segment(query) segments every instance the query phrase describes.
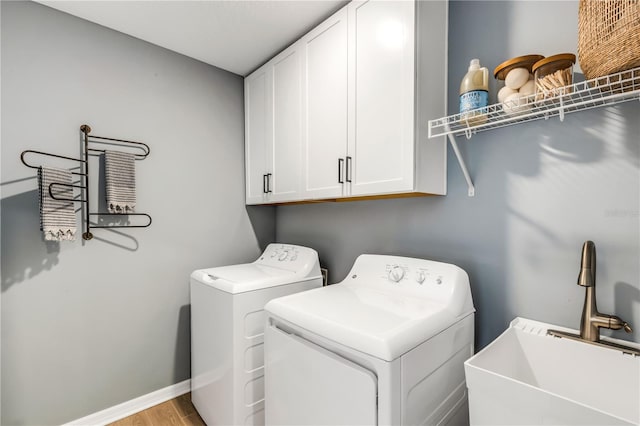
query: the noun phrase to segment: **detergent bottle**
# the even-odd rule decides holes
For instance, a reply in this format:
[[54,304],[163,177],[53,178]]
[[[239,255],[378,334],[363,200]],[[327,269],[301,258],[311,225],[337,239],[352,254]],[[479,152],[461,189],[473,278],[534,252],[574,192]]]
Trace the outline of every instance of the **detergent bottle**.
[[489,75],[487,67],[481,67],[479,59],[471,59],[469,68],[460,85],[460,111],[461,117],[460,121],[462,124],[475,125],[484,123],[487,118],[486,110],[478,110],[476,109],[488,106],[488,77]]

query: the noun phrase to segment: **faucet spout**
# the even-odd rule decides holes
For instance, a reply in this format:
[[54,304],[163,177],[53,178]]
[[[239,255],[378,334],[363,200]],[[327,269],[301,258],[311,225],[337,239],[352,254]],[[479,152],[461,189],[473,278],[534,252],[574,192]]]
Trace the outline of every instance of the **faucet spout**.
[[585,340],[596,342],[600,342],[600,328],[606,328],[615,330],[622,329],[628,333],[632,332],[630,325],[617,316],[599,313],[597,309],[595,288],[596,280],[596,257],[595,244],[591,241],[586,241],[583,245],[581,259],[581,267],[577,284],[586,287],[585,297],[580,325],[580,337]]
[[591,241],[587,241],[583,244],[581,258],[581,268],[578,277],[577,284],[584,287],[590,287],[595,286],[596,280],[596,259],[595,244]]

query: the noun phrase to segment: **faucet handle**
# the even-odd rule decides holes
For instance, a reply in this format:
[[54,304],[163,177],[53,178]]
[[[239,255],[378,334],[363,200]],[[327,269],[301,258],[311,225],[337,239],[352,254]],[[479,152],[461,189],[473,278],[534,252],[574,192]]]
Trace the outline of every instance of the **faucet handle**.
[[624,322],[623,326],[622,326],[625,332],[627,333],[631,333],[633,331],[631,327],[628,323]]

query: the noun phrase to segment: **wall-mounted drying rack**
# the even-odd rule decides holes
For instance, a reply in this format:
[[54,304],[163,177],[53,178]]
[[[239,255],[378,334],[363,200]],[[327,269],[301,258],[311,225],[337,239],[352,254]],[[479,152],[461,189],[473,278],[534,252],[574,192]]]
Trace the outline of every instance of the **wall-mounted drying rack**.
[[[89,143],[112,145],[131,145],[131,147],[142,151],[134,156],[136,160],[143,160],[150,154],[150,147],[145,143],[119,139],[90,135],[91,127],[85,124],[79,128],[83,135],[83,158],[81,159],[70,157],[34,150],[26,150],[21,153],[21,160],[25,166],[36,169],[41,167],[27,163],[25,159],[25,155],[30,153],[73,161],[80,163],[80,172],[71,171],[71,174],[83,176],[84,184],[80,185],[57,183],[51,183],[48,188],[49,195],[55,200],[78,202],[85,203],[84,216],[84,231],[81,237],[85,240],[90,240],[94,237],[90,228],[144,228],[150,226],[152,222],[152,218],[147,213],[117,213],[99,212],[91,213],[90,209],[89,194],[89,157],[90,153],[105,153],[104,149],[91,148]],[[92,225],[90,221],[91,216],[144,216],[148,219],[148,223],[141,225]],[[58,185],[70,188],[77,188],[81,190],[81,199],[69,198],[60,198],[55,196],[52,192],[52,186]]]

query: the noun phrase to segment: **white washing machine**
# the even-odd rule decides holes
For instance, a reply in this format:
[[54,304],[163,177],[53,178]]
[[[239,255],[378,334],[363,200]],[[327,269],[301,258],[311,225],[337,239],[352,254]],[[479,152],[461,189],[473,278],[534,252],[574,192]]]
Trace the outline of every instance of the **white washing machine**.
[[265,353],[266,425],[377,425],[468,424],[468,409],[463,362],[474,354],[474,309],[467,273],[457,266],[427,260],[381,255],[360,255],[345,280],[340,283],[272,300],[266,306]]
[[271,299],[322,286],[322,279],[317,252],[311,248],[282,244],[270,244],[259,258],[253,263],[228,266],[194,271],[191,275],[191,379],[192,401],[203,420],[209,425],[264,425],[264,363],[263,350],[265,317],[263,307]]

